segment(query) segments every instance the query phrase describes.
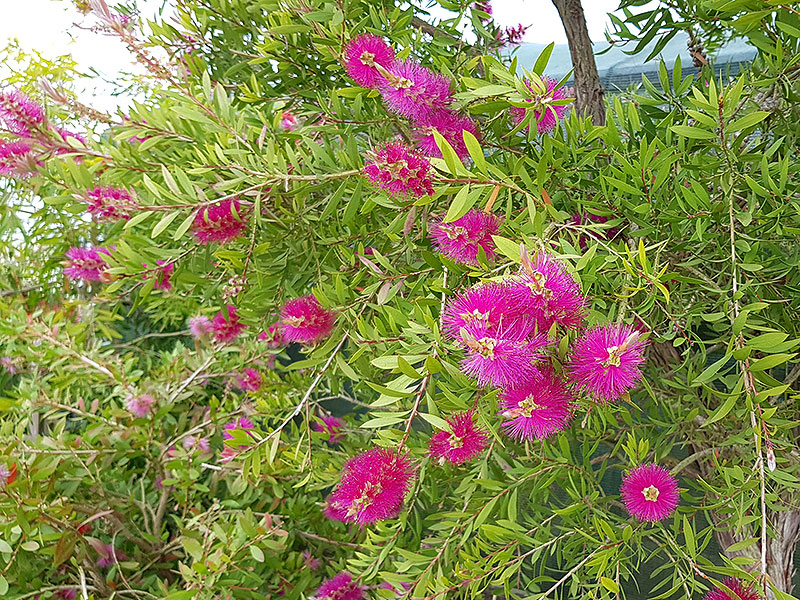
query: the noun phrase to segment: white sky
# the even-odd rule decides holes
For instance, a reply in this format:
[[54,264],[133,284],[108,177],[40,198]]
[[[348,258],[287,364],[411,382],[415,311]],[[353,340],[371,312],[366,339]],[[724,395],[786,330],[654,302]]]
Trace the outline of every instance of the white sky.
[[[70,53],[83,71],[94,69],[108,80],[113,80],[118,72],[135,70],[130,56],[119,40],[80,29],[74,25],[87,27],[95,22],[95,18],[82,16],[69,0],[0,0],[0,4],[6,4],[0,24],[0,45],[12,38],[17,38],[25,50],[37,49],[45,58],[53,58]],[[551,0],[492,0],[495,21],[499,26],[531,25],[525,37],[526,42],[550,43],[566,43],[566,38],[556,10]],[[618,0],[583,0],[590,36],[597,41],[604,40],[604,31],[610,25],[606,13],[617,8]],[[108,93],[110,86],[102,82],[96,82],[95,89],[86,89],[81,95],[83,100],[102,110],[113,111],[117,106],[126,104],[125,99],[111,97]],[[150,16],[163,0],[137,0],[142,14]],[[2,79],[2,65],[0,65],[0,79]],[[113,6],[113,0],[108,3]]]

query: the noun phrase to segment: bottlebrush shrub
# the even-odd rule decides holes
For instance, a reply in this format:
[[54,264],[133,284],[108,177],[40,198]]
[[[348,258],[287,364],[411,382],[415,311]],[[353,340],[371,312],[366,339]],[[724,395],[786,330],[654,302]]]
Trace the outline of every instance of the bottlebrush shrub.
[[[797,17],[787,7],[755,0],[716,7],[712,25],[736,36],[747,28],[763,58],[724,85],[709,69],[661,71],[658,84],[610,97],[606,124],[598,128],[572,109],[569,89],[547,69],[548,49],[535,61],[511,61],[500,51],[486,2],[475,4],[477,45],[464,41],[454,20],[419,25],[427,13],[395,2],[265,3],[259,12],[225,0],[185,0],[140,31],[137,20],[92,0],[89,21],[131,50],[149,77],[124,82],[146,99],[124,114],[105,115],[79,105],[54,82],[39,89],[19,75],[7,82],[0,147],[4,209],[0,227],[0,593],[15,597],[285,598],[654,598],[791,597],[792,552],[797,540],[798,307],[797,233],[800,229],[795,93]],[[63,71],[35,64],[12,70],[59,82]],[[85,143],[57,132],[82,130],[92,131]]]

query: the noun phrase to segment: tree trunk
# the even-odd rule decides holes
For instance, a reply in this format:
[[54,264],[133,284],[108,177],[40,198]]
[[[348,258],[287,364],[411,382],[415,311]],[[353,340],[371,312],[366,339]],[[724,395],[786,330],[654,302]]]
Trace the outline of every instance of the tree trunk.
[[600,81],[589,36],[584,13],[580,0],[552,0],[558,11],[567,37],[574,70],[574,77],[576,97],[576,109],[581,116],[591,116],[594,125],[604,125],[606,109],[604,101],[604,95],[605,91]]

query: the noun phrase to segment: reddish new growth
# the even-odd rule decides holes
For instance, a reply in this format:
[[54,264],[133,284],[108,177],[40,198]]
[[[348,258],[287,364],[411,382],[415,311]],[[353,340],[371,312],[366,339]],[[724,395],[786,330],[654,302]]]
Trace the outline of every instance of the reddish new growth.
[[505,390],[500,397],[501,409],[499,413],[507,419],[501,427],[511,437],[521,441],[529,441],[545,439],[565,429],[573,417],[572,407],[574,399],[565,382],[555,374],[551,368],[547,367],[535,372],[520,385]]
[[476,123],[470,118],[448,110],[436,110],[419,117],[415,122],[414,134],[423,153],[429,156],[438,157],[442,156],[433,132],[436,131],[452,146],[456,153],[462,160],[469,155],[463,133],[467,131],[477,138],[479,137]]
[[64,274],[71,279],[75,280],[94,281],[107,281],[106,272],[108,265],[101,257],[101,253],[111,257],[111,252],[108,248],[102,247],[83,248],[73,247],[65,253],[66,260],[64,262]]
[[395,51],[379,37],[365,33],[350,41],[344,49],[345,65],[348,75],[359,85],[370,88],[375,88],[383,79],[387,69],[395,62]]
[[0,94],[0,120],[8,131],[22,137],[31,137],[36,130],[41,129],[45,122],[46,116],[43,108],[19,90],[10,90]]
[[476,428],[471,411],[455,413],[448,418],[447,422],[450,427],[450,431],[437,431],[431,438],[428,445],[430,456],[441,465],[447,462],[457,465],[470,461],[480,455],[487,445],[487,434],[485,430]]
[[602,403],[617,401],[627,392],[635,387],[641,378],[641,366],[645,361],[644,352],[647,342],[640,340],[640,333],[630,326],[609,324],[589,328],[574,344],[571,357],[566,369],[568,378],[580,389]]
[[320,416],[319,421],[315,421],[312,425],[312,429],[317,432],[328,434],[327,442],[334,444],[340,442],[342,437],[340,430],[344,425],[344,421],[337,417],[333,416]]
[[666,468],[653,464],[644,464],[636,467],[623,477],[623,481],[620,490],[621,496],[627,510],[632,516],[641,521],[655,522],[668,518],[675,510],[679,502],[679,490],[677,481]]
[[125,189],[102,186],[99,186],[87,192],[85,199],[88,204],[87,211],[99,222],[105,222],[114,221],[122,219],[129,219],[132,211],[136,209],[138,205],[129,192]]
[[430,236],[438,252],[448,257],[457,263],[469,266],[479,266],[478,256],[482,248],[487,260],[492,260],[495,255],[496,246],[491,236],[499,234],[501,218],[491,213],[487,213],[475,210],[471,210],[462,217],[452,222],[436,221],[430,225]]
[[528,256],[527,252],[523,247],[522,256],[522,267],[518,275],[511,283],[512,292],[518,304],[536,323],[538,332],[546,332],[556,323],[567,329],[574,329],[583,325],[587,309],[586,302],[579,284],[571,274],[567,272],[565,265],[546,252],[539,252],[532,261]]
[[227,305],[225,309],[217,313],[213,318],[211,322],[211,330],[216,340],[223,343],[230,343],[236,340],[246,327],[240,320],[237,314],[236,309],[233,305]]
[[730,577],[722,580],[722,583],[733,592],[733,594],[718,587],[710,591],[704,596],[703,600],[758,600],[762,597],[751,584],[747,584],[739,579]]
[[430,162],[417,151],[407,147],[402,142],[393,142],[385,145],[375,152],[370,154],[363,172],[377,187],[392,195],[411,196],[415,198],[433,194],[432,176],[433,174]]
[[525,87],[534,95],[534,99],[526,98],[525,102],[531,103],[531,108],[512,107],[510,111],[511,117],[515,125],[519,125],[525,117],[528,111],[533,111],[533,116],[529,126],[531,130],[535,125],[539,133],[548,133],[554,130],[559,120],[563,118],[569,107],[569,104],[553,104],[554,101],[572,99],[573,90],[565,87],[557,87],[558,81],[548,77],[543,77],[542,80],[545,90],[538,89],[530,80],[525,80]]
[[240,236],[247,227],[247,221],[242,217],[239,199],[234,198],[224,200],[216,204],[200,210],[197,214],[191,228],[196,240],[201,244],[208,244],[213,242],[226,243]]
[[448,78],[412,61],[396,62],[388,68],[386,76],[378,82],[378,88],[385,102],[391,110],[403,116],[413,119],[419,119],[424,117],[432,111],[440,110],[450,105],[453,99],[451,89],[451,82]]
[[361,600],[365,597],[364,592],[365,588],[356,584],[348,573],[343,572],[324,582],[318,589],[314,597],[317,600]]
[[335,325],[335,314],[321,306],[315,296],[309,295],[289,300],[283,307],[280,314],[280,320],[281,334],[284,340],[302,343],[313,343],[321,340],[329,336]]
[[414,476],[414,469],[409,455],[392,449],[375,448],[351,459],[345,464],[340,483],[329,498],[325,514],[332,519],[348,523],[356,523],[361,526],[384,520],[395,518],[400,512],[404,498],[410,487]]

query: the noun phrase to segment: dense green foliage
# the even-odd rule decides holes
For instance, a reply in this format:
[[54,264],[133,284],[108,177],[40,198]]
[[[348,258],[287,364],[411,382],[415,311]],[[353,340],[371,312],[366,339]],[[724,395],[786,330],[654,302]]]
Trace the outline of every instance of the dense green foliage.
[[[523,69],[499,54],[493,26],[467,5],[438,0],[458,17],[431,25],[423,9],[391,1],[179,0],[179,19],[115,28],[150,74],[141,85],[142,101],[128,114],[105,117],[43,95],[51,120],[78,118],[92,129],[91,142],[44,158],[33,178],[2,180],[0,354],[12,359],[0,376],[0,462],[16,466],[16,478],[0,492],[0,590],[18,596],[84,589],[95,597],[244,598],[311,596],[323,579],[347,570],[378,598],[395,598],[386,581],[410,597],[617,598],[642,592],[649,598],[699,598],[725,576],[741,577],[776,598],[791,598],[786,566],[797,540],[799,456],[797,452],[800,224],[796,108],[800,23],[796,10],[771,2],[678,2],[693,8],[668,14],[714,39],[747,34],[760,51],[754,65],[733,81],[714,79],[709,70],[661,68],[661,92],[649,83],[610,100],[606,126],[597,128],[572,111],[552,135],[527,135],[508,118],[508,107],[524,99]],[[498,431],[497,391],[479,387],[458,370],[459,352],[439,331],[444,300],[470,284],[516,271],[521,241],[531,250],[547,247],[569,264],[591,301],[590,323],[608,319],[637,325],[651,334],[645,378],[629,401],[603,407],[584,401],[570,429],[541,444],[519,444]],[[341,65],[342,45],[361,31],[382,35],[400,53],[454,79],[458,107],[480,121],[481,138],[464,164],[442,142],[434,195],[414,201],[376,192],[360,174],[368,150],[398,136],[410,138],[408,122],[385,109],[377,93],[352,84]],[[407,445],[420,469],[400,517],[361,529],[325,519],[321,507],[346,460],[370,447]],[[427,233],[431,218],[487,206],[504,217],[496,261],[470,270],[434,253]],[[642,461],[671,467],[684,491],[676,514],[660,524],[639,523],[625,513],[617,493],[621,473]],[[316,346],[272,348],[257,340],[287,299],[311,293],[339,314],[333,335]],[[467,466],[440,466],[426,457],[428,438],[451,412],[473,408],[492,435],[489,451]],[[199,246],[188,230],[198,210],[232,194],[240,197],[249,217],[247,234],[226,245]],[[133,189],[140,207],[131,220],[99,225],[88,217],[79,195],[99,184]],[[108,283],[78,284],[63,277],[61,263],[69,247],[115,244]],[[235,305],[248,330],[233,346],[191,339],[186,318],[214,314],[228,303]],[[257,422],[257,442],[232,463],[219,462],[224,424],[244,413]],[[347,422],[339,445],[311,428],[316,416],[333,412]],[[126,397],[147,393],[157,399],[154,417],[134,420],[125,408]],[[265,383],[257,392],[242,393],[231,381],[246,366],[264,371]],[[157,290],[151,268],[159,260],[174,264],[171,291]],[[191,456],[180,448],[187,436],[209,436],[211,453]],[[108,570],[95,565],[103,543],[125,552]],[[674,26],[661,11],[643,31],[651,38]],[[463,42],[455,26],[462,17],[471,21],[477,43]],[[606,223],[577,223],[571,216],[588,212],[610,217]],[[288,111],[299,119],[293,132],[279,125]],[[532,71],[546,75],[547,50]],[[313,571],[304,552],[322,562]]]

